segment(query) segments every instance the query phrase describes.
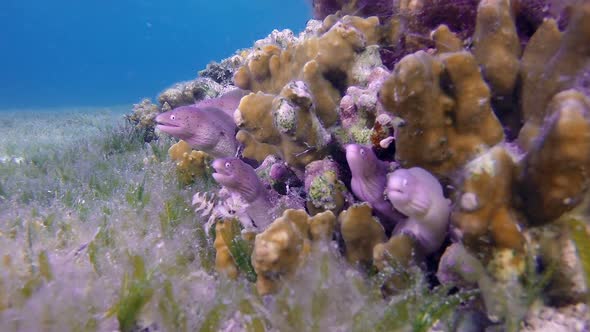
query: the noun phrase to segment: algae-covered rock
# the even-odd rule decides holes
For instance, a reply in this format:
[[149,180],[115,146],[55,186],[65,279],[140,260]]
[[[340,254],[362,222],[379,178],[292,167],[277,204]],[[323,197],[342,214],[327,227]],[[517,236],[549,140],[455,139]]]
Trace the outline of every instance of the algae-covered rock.
[[323,160],[315,161],[307,165],[305,169],[305,190],[307,193],[307,201],[306,205],[308,210],[313,215],[323,211],[331,211],[336,215],[338,214],[352,202],[352,198],[345,185],[340,178],[341,173],[338,164],[331,160],[325,159]]

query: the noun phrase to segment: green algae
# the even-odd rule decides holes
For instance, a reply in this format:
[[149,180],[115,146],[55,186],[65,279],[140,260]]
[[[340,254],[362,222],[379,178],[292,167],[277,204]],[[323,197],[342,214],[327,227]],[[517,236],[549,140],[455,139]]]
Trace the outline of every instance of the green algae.
[[154,290],[151,284],[151,277],[146,271],[144,260],[141,256],[135,255],[130,257],[133,270],[131,274],[125,273],[122,283],[119,295],[119,301],[108,311],[107,316],[115,314],[119,323],[119,327],[122,332],[127,332],[132,331],[136,324],[138,316],[142,309],[150,300],[154,293]]
[[[588,231],[586,223],[580,219],[575,218],[571,218],[568,223],[572,238],[577,250],[577,253],[580,259],[584,274],[584,277],[586,285],[590,285],[590,235]],[[587,303],[590,304],[590,293],[589,291],[586,300]]]
[[188,331],[186,314],[182,309],[179,303],[175,299],[173,287],[171,281],[167,279],[164,281],[163,288],[163,294],[158,303],[158,309],[163,318],[164,324],[167,328],[167,330],[172,331],[184,332]]
[[129,205],[137,209],[141,209],[146,206],[150,199],[150,193],[145,191],[145,180],[146,182],[145,175],[143,179],[140,183],[135,185],[133,184],[130,185],[128,190],[125,195],[126,200]]
[[255,308],[252,304],[248,299],[243,299],[240,301],[239,308],[240,312],[245,315],[249,318],[245,325],[247,332],[265,332],[266,330],[265,324],[262,318],[257,313]]
[[217,332],[219,329],[222,320],[225,315],[226,309],[227,309],[227,305],[223,303],[218,303],[210,310],[206,316],[204,321],[200,327],[199,332]]
[[228,246],[231,255],[239,271],[243,273],[248,281],[252,282],[256,281],[257,276],[250,259],[253,249],[253,245],[241,237],[241,229],[237,220],[231,220],[229,221],[224,221],[226,227],[223,228],[221,235],[224,241]]
[[39,272],[40,276],[45,279],[45,281],[49,282],[49,281],[53,280],[54,277],[47,253],[46,251],[41,251],[38,256]]
[[185,197],[179,194],[175,194],[164,202],[162,210],[159,214],[160,226],[160,233],[166,236],[170,236],[171,234],[181,222],[191,217],[192,212],[186,201]]

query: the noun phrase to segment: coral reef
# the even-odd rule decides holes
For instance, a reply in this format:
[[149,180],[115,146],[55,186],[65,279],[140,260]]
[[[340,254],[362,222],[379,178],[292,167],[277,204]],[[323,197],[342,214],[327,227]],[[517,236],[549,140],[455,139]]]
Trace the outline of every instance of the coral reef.
[[154,131],[156,124],[155,120],[156,116],[160,113],[159,107],[151,102],[151,99],[143,99],[139,104],[134,104],[132,113],[125,116],[126,121],[132,124],[136,129],[144,132],[143,136],[144,142],[149,142],[157,138]]
[[158,98],[158,102],[159,102],[163,111],[168,111],[181,106],[191,105],[201,100],[216,97],[223,92],[224,87],[212,79],[204,77],[205,78],[200,78],[190,81],[178,83],[161,93]]
[[[7,251],[0,264],[0,331],[10,322],[30,330],[26,317],[34,316],[48,326],[59,321],[60,330],[82,330],[81,326],[124,331],[161,326],[166,330],[298,330],[353,330],[382,331],[448,328],[515,330],[539,323],[532,308],[538,305],[564,306],[588,300],[589,254],[583,239],[588,238],[590,172],[589,5],[585,2],[568,9],[545,0],[316,1],[313,8],[322,21],[311,20],[301,34],[277,30],[226,60],[209,65],[196,80],[177,84],[159,96],[160,107],[143,100],[128,117],[131,127],[156,128],[181,140],[170,148],[170,139],[147,139],[136,130],[116,132],[98,144],[46,157],[23,154],[23,163],[0,163],[0,170],[8,175],[0,188],[0,217],[9,221],[0,225],[0,249]],[[85,289],[106,288],[100,301],[76,294],[71,307],[93,309],[74,327],[47,302],[55,288],[67,289],[63,276],[81,267],[87,270]],[[31,183],[37,190],[28,190],[18,183]],[[173,163],[163,161],[167,149]],[[583,329],[589,324],[565,323]]]
[[330,134],[327,129],[335,125],[338,119],[338,106],[341,96],[340,90],[345,86],[356,84],[365,84],[360,80],[366,80],[365,68],[380,65],[379,55],[373,52],[373,56],[362,56],[368,45],[376,44],[379,38],[377,29],[378,19],[374,18],[364,19],[348,16],[339,21],[324,23],[317,35],[299,40],[282,47],[276,44],[270,44],[259,47],[248,55],[247,64],[239,69],[234,78],[236,84],[239,88],[252,90],[253,94],[242,99],[239,107],[234,116],[240,130],[236,138],[245,145],[244,156],[261,161],[266,155],[261,150],[270,151],[274,149],[289,165],[302,170],[311,161],[322,159],[331,140]]
[[198,72],[200,78],[206,78],[210,79],[223,86],[233,84],[233,76],[235,72],[243,63],[243,58],[238,55],[222,60],[220,63],[214,62],[209,63],[206,68]]

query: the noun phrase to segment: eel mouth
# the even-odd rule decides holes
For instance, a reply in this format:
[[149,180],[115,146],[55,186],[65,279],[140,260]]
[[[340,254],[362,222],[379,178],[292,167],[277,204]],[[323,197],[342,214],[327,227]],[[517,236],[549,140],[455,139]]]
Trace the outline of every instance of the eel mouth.
[[157,124],[156,129],[174,135],[174,134],[178,134],[182,132],[182,127],[176,124],[169,121],[168,116],[161,116],[164,114],[160,114],[154,119]]

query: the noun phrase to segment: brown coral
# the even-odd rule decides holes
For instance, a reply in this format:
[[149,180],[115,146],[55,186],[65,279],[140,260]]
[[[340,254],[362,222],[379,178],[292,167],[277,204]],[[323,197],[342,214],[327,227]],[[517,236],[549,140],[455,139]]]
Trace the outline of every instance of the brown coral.
[[338,220],[340,227],[340,231],[345,244],[345,252],[347,260],[352,264],[359,264],[369,266],[373,260],[373,250],[376,245],[385,241],[385,230],[378,220],[372,216],[372,210],[369,204],[364,203],[355,205],[339,214]]
[[579,76],[587,73],[590,62],[590,3],[585,2],[572,11],[572,16],[565,32],[561,33],[558,28],[556,21],[551,19],[545,20],[539,28],[531,38],[524,51],[522,62],[522,98],[521,103],[522,113],[525,123],[519,135],[519,143],[527,150],[536,136],[548,114],[547,105],[556,93],[575,87]]
[[[346,16],[341,19],[327,18],[317,35],[289,45],[283,48],[272,44],[263,46],[251,53],[246,65],[240,68],[235,76],[236,85],[244,89],[252,90],[255,94],[245,97],[240,104],[235,116],[240,131],[237,136],[238,140],[245,145],[244,156],[261,161],[266,156],[257,149],[250,147],[264,144],[276,146],[280,156],[291,166],[302,170],[309,162],[322,158],[325,154],[325,148],[330,138],[325,128],[335,125],[338,120],[338,108],[342,90],[347,86],[361,83],[366,77],[358,74],[363,52],[368,45],[376,44],[382,36],[378,28],[379,20],[375,17],[365,19],[357,17]],[[375,65],[380,65],[378,54],[374,52],[378,61]]]
[[519,71],[520,64],[519,59],[521,51],[520,44],[511,8],[510,0],[484,0],[479,3],[475,31],[473,38],[473,53],[476,59],[482,68],[483,74],[495,96],[505,98],[509,98],[512,94],[515,86]]
[[288,209],[263,232],[257,235],[255,239],[254,250],[252,254],[252,263],[258,276],[256,284],[259,294],[263,295],[276,292],[284,279],[292,276],[304,261],[311,249],[311,240],[324,240],[330,238],[335,224],[335,216],[328,211],[310,218],[304,210]]
[[460,232],[466,245],[476,251],[487,248],[491,245],[496,248],[514,249],[521,252],[524,250],[524,238],[519,227],[518,215],[512,205],[512,186],[515,176],[515,164],[509,151],[501,146],[496,146],[472,161],[466,166],[461,180],[457,187],[457,203],[451,215],[452,223]]
[[404,168],[419,166],[439,176],[447,176],[461,167],[469,160],[488,147],[500,142],[503,138],[502,127],[492,111],[490,104],[490,90],[483,80],[474,57],[468,52],[445,53],[438,56],[430,55],[422,50],[403,58],[396,66],[390,78],[386,81],[381,90],[381,97],[386,110],[403,120],[395,129],[396,159]]
[[579,92],[574,90],[567,90],[556,95],[548,106],[546,112],[550,115],[541,131],[541,135],[534,141],[525,161],[524,177],[521,189],[527,215],[531,224],[537,225],[553,221],[565,212],[575,207],[582,199],[590,184],[590,99]]

